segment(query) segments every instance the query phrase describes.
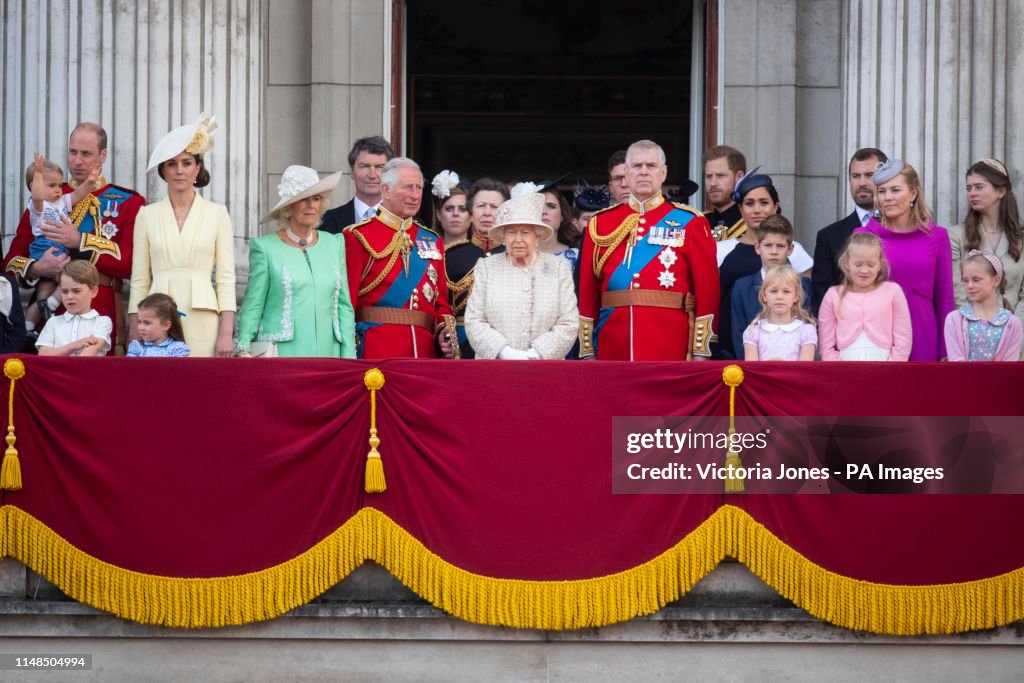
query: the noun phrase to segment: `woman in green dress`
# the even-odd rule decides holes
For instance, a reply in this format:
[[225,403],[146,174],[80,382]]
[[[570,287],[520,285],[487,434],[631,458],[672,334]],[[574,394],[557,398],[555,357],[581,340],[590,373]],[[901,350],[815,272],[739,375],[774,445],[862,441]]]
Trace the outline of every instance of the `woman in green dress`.
[[302,166],[290,166],[285,171],[278,189],[280,201],[260,223],[275,220],[280,227],[276,232],[250,240],[249,280],[239,319],[236,352],[239,356],[262,355],[296,357],[355,358],[354,316],[347,284],[345,250],[343,236],[317,231],[331,194],[341,177],[340,172],[321,180],[315,170]]

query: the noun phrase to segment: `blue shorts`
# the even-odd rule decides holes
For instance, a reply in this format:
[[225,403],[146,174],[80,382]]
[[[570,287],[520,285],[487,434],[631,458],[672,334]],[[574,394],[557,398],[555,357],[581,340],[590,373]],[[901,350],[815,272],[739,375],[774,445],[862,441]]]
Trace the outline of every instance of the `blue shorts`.
[[63,245],[42,236],[37,236],[30,245],[29,250],[29,254],[32,259],[39,260],[50,248],[57,248],[57,255],[64,255],[68,254],[67,248]]

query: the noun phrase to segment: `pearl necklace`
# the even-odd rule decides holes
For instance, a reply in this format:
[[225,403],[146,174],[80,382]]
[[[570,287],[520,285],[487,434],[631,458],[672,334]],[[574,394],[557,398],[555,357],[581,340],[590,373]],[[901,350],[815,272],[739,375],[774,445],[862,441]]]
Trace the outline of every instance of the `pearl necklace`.
[[315,230],[312,231],[309,236],[305,238],[301,238],[291,231],[290,227],[286,227],[285,230],[287,237],[301,248],[303,249],[314,241],[316,234]]

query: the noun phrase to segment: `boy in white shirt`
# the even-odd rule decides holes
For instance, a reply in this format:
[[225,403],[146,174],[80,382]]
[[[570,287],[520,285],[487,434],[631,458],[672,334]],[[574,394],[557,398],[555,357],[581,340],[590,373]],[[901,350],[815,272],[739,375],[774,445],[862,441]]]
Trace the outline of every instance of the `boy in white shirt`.
[[109,317],[99,315],[92,307],[92,301],[98,291],[99,275],[94,265],[86,260],[73,260],[62,269],[59,276],[60,292],[66,311],[63,315],[52,317],[48,320],[36,342],[39,355],[76,356],[97,356],[105,354],[111,344],[112,322]]

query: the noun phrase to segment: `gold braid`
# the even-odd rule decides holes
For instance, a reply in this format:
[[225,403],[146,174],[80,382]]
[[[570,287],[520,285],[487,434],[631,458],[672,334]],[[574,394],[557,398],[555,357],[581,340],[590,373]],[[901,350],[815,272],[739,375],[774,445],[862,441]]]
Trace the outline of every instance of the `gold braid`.
[[[475,278],[475,273],[471,271],[458,282],[447,281],[450,298],[453,301],[460,295],[471,291],[474,284]],[[466,308],[468,301],[468,296],[457,304],[453,305],[453,312],[456,316]]]
[[[403,230],[396,231],[388,246],[379,252],[375,251],[363,235],[355,229],[352,233],[375,261],[390,257],[388,262],[378,277],[369,285],[360,289],[357,295],[361,296],[371,291],[379,285],[390,272],[404,248],[411,245],[407,234]],[[364,277],[374,261],[370,261],[367,265],[367,271],[363,272]]]
[[[627,216],[617,228],[606,236],[600,236],[597,231],[597,220],[591,219],[589,226],[589,235],[595,246],[593,254],[594,265],[593,265],[595,277],[599,277],[604,265],[615,250],[625,239],[633,233],[639,223],[639,214],[634,213]],[[604,254],[599,257],[600,248],[605,248]]]
[[99,224],[99,211],[101,207],[101,203],[97,197],[91,193],[88,194],[74,206],[70,215],[70,219],[77,229],[88,213],[93,213],[97,227]]

